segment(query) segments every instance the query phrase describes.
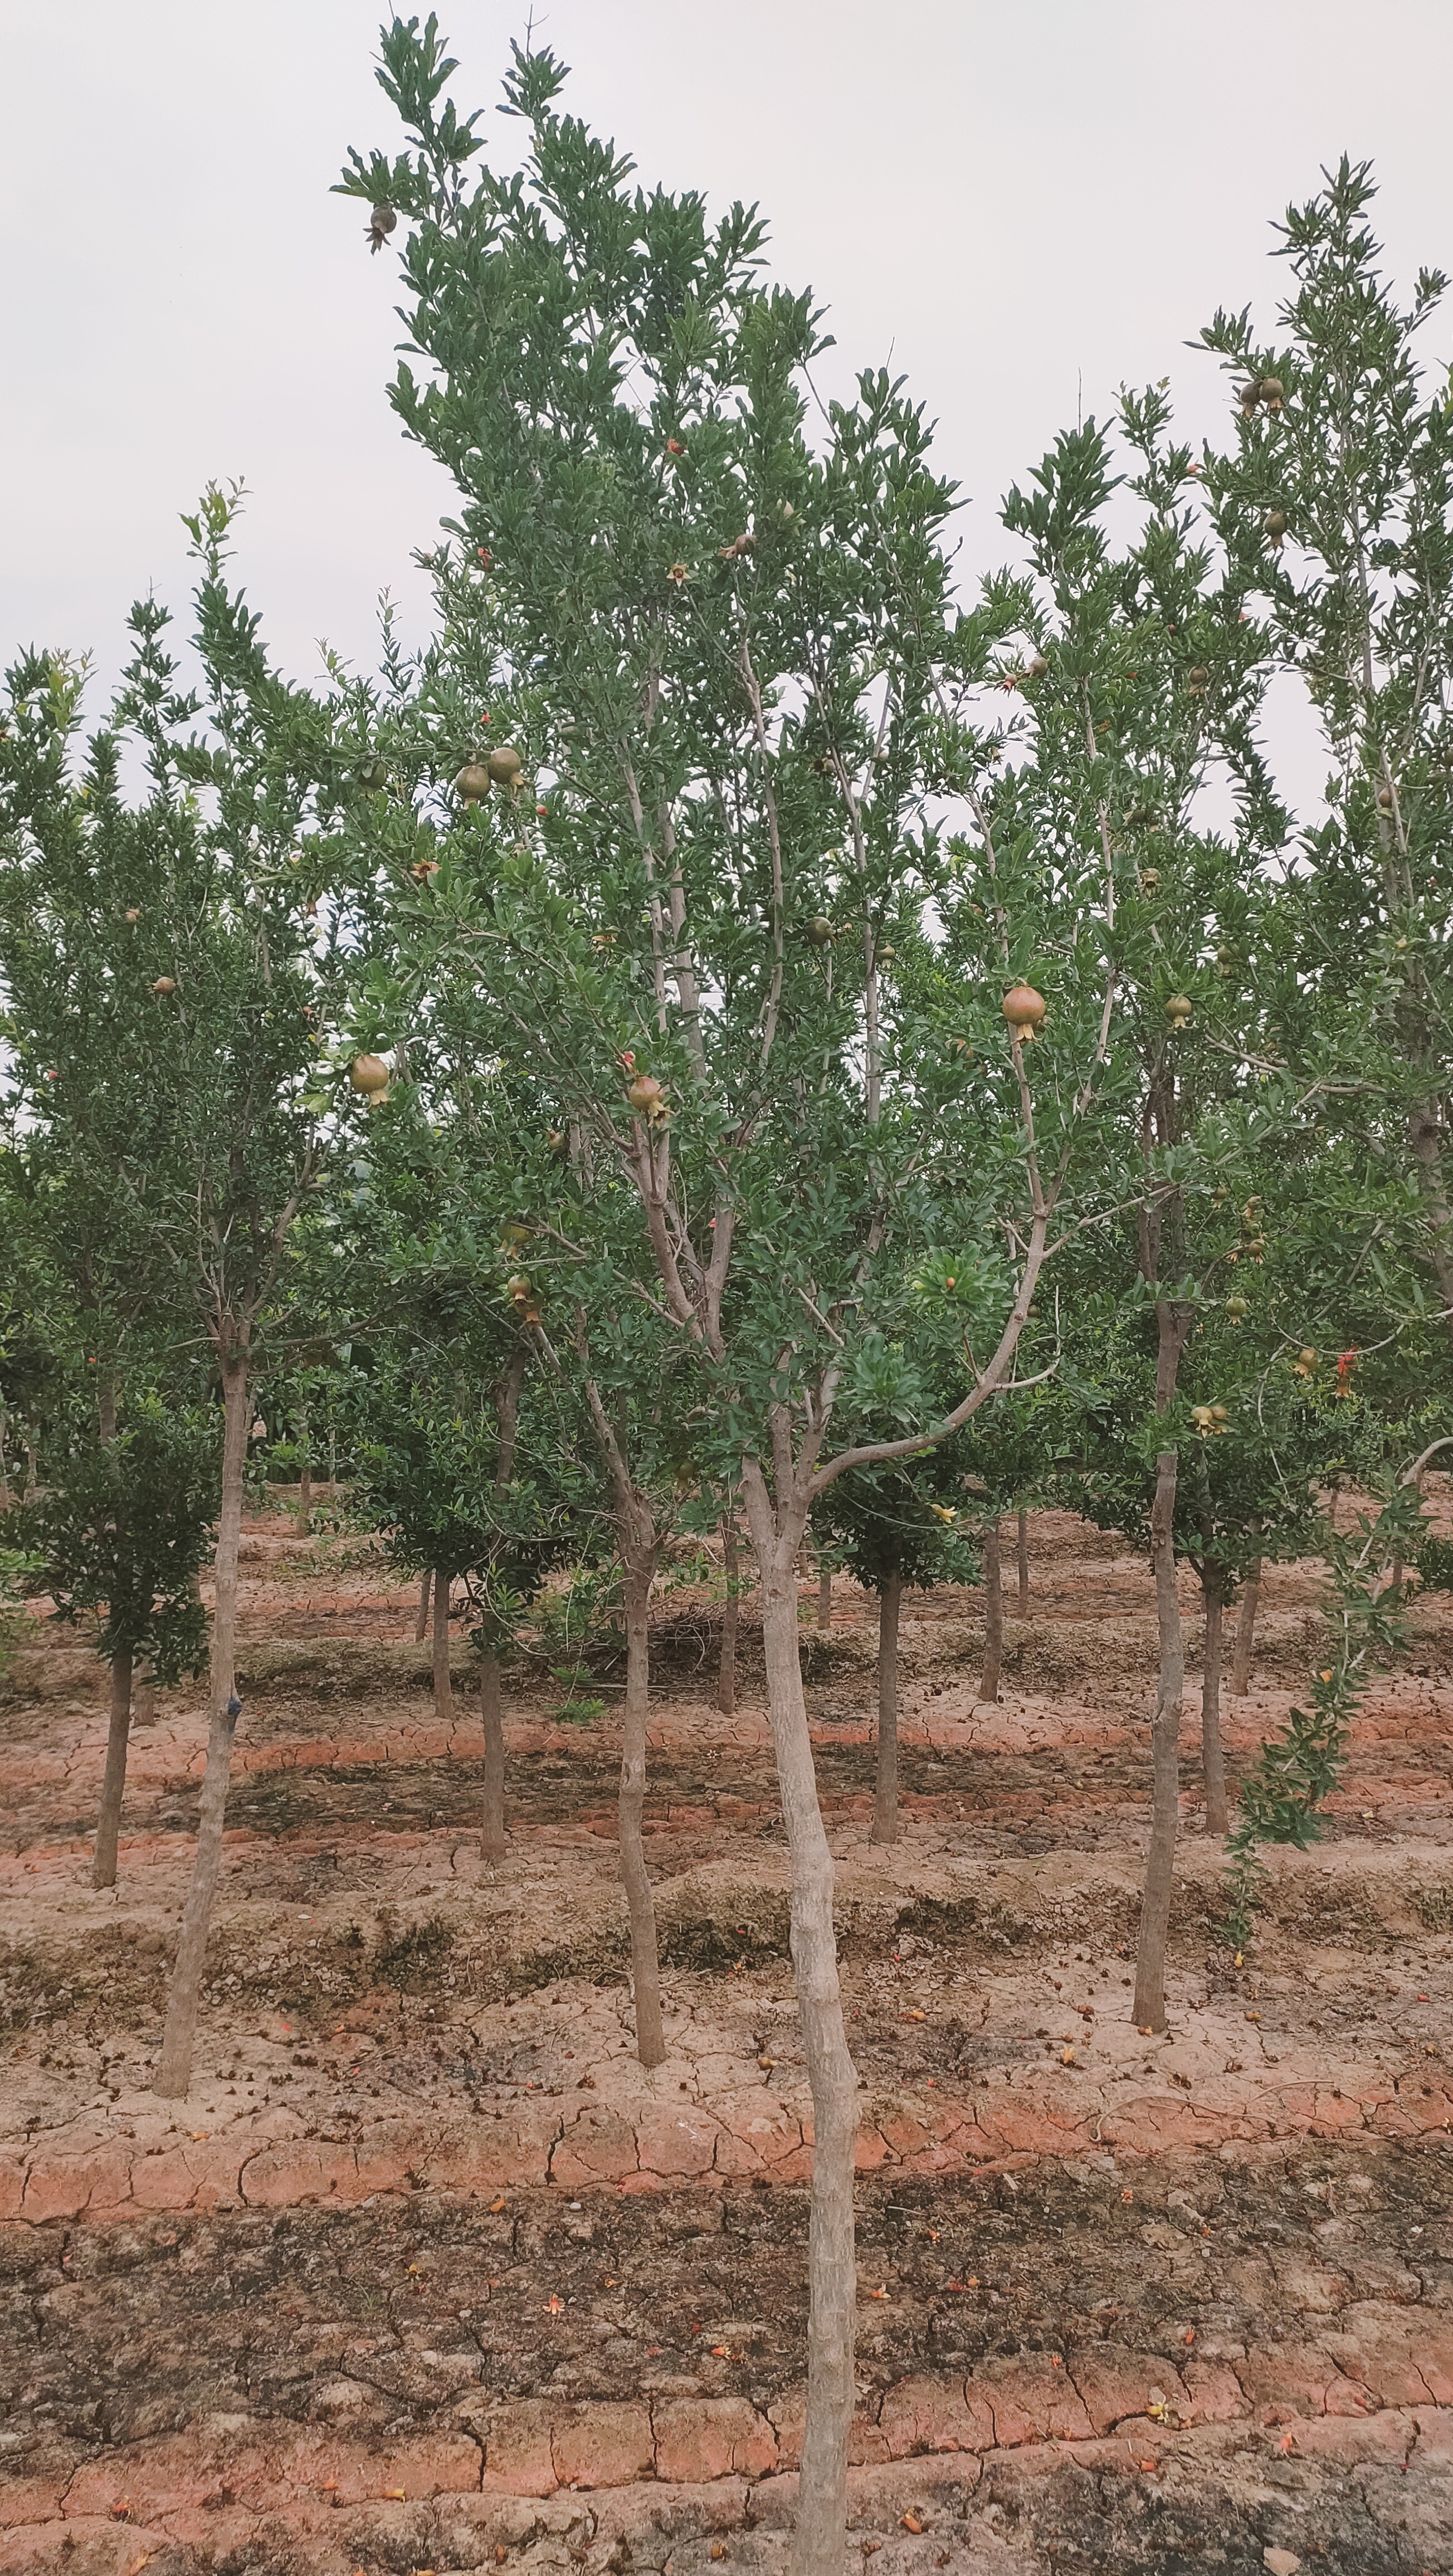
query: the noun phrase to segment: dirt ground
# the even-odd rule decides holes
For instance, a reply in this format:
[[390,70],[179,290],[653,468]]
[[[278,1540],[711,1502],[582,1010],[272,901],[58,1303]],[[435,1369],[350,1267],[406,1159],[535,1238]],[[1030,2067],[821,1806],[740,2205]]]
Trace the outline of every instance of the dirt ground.
[[[275,1511],[245,1540],[241,1725],[192,2095],[170,2106],[148,2090],[191,1851],[206,1729],[201,1687],[168,1692],[134,1736],[116,1890],[91,1891],[88,1858],[105,1741],[105,1677],[82,1637],[38,1615],[0,1691],[0,2568],[88,2576],[396,2576],[491,2566],[699,2571],[783,2566],[801,2424],[810,2117],[787,1953],[786,1859],[750,1615],[735,1716],[716,1712],[713,1613],[703,1594],[668,1592],[658,1614],[647,1836],[662,1925],[669,2059],[649,2076],[633,2060],[613,1831],[618,1742],[608,1670],[598,1719],[564,1723],[548,1674],[517,1676],[506,1698],[510,1856],[482,1871],[476,1826],[484,1758],[466,1644],[454,1647],[455,1720],[436,1724],[410,1596],[349,1541],[300,1541]],[[1189,1687],[1168,2033],[1150,2041],[1127,2019],[1147,1810],[1155,1615],[1144,1564],[1066,1515],[1035,1518],[1028,1617],[1009,1617],[1002,1701],[975,1706],[982,1604],[972,1592],[911,1596],[903,1619],[903,1842],[870,1848],[875,1605],[839,1582],[832,1630],[804,1635],[815,1748],[834,1852],[845,1991],[861,2084],[859,2365],[850,2567],[1021,2576],[1141,2569],[1400,2576],[1453,2568],[1453,1604],[1418,1604],[1408,1653],[1371,1691],[1319,1846],[1272,1854],[1267,1904],[1241,1965],[1219,1936],[1220,1860],[1199,1829],[1197,1676]],[[1318,1647],[1318,1569],[1268,1572],[1252,1694],[1225,1709],[1232,1768],[1284,1714]]]

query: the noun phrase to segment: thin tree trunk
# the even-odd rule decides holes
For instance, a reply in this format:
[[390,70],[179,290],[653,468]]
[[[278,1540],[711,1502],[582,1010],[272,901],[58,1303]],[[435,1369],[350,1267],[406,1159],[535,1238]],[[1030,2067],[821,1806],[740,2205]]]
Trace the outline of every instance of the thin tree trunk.
[[666,2054],[662,2016],[654,1897],[644,1855],[642,1825],[646,1784],[649,1693],[649,1638],[648,1617],[650,1570],[628,1560],[624,1573],[627,1666],[623,1726],[623,1754],[618,1806],[618,1827],[622,1874],[629,1915],[637,2050],[641,2063],[648,2068],[662,2064]]
[[126,1772],[128,1735],[130,1726],[133,1658],[130,1648],[120,1648],[112,1659],[108,1739],[92,1877],[94,1889],[115,1886],[119,1827]]
[[830,1629],[832,1622],[833,1588],[833,1569],[819,1548],[817,1553],[818,1571],[817,1598],[817,1624],[820,1630]]
[[1157,1700],[1152,1727],[1152,1810],[1132,2016],[1136,2026],[1158,2032],[1165,2029],[1164,1973],[1178,1820],[1179,1734],[1184,1685],[1184,1651],[1176,1577],[1174,1522],[1178,1459],[1174,1449],[1159,1453],[1151,1529],[1151,1551],[1155,1582],[1159,1647]]
[[156,1692],[157,1686],[154,1665],[147,1665],[135,1680],[132,1693],[131,1724],[133,1728],[148,1727],[156,1723]]
[[420,1591],[415,1623],[414,1638],[416,1643],[421,1643],[428,1633],[432,1576],[429,1569],[425,1569],[420,1578]]
[[1224,1836],[1229,1826],[1226,1780],[1219,1721],[1224,1597],[1224,1583],[1220,1567],[1207,1559],[1202,1576],[1205,1629],[1202,1699],[1202,1756],[1206,1831],[1210,1835]]
[[27,1472],[24,1499],[28,1502],[35,1498],[38,1482],[38,1471],[36,1451],[33,1441],[27,1440],[24,1445],[27,1464]]
[[114,1379],[107,1374],[101,1376],[97,1388],[97,1404],[99,1435],[103,1445],[112,1446],[116,1440],[117,1424],[116,1390]]
[[306,1410],[301,1417],[301,1449],[299,1496],[296,1526],[299,1534],[308,1535],[311,1530],[312,1487],[311,1468],[311,1448]]
[[807,2401],[791,2564],[792,2576],[842,2576],[846,2560],[847,2452],[853,2410],[856,2309],[853,2184],[859,2094],[843,2018],[833,1918],[833,1864],[819,1803],[802,1682],[792,1528],[778,1532],[771,1498],[759,1464],[749,1458],[744,1465],[744,1490],[760,1578],[770,1720],[791,1865],[791,1951],[813,2108],[813,2166],[810,2226]]
[[189,2089],[210,1913],[219,1872],[235,1720],[230,1704],[234,1698],[238,1560],[250,1418],[250,1393],[246,1346],[235,1341],[223,1365],[224,1435],[219,1522],[214,1565],[214,1602],[210,1671],[211,1718],[192,1879],[184,1912],[154,2090],[167,2098],[183,2098]]
[[435,1568],[433,1594],[432,1670],[434,1712],[437,1720],[445,1725],[452,1721],[452,1693],[449,1646],[450,1581]]
[[729,1514],[722,1521],[723,1560],[727,1589],[724,1603],[718,1678],[717,1705],[722,1713],[733,1714],[736,1700],[736,1661],[740,1616],[739,1582],[740,1559],[735,1521]]
[[1003,1641],[1003,1615],[999,1524],[997,1518],[985,1529],[983,1552],[986,1633],[979,1698],[981,1702],[996,1703],[999,1696]]
[[1250,1687],[1254,1632],[1262,1574],[1262,1560],[1259,1555],[1251,1561],[1243,1586],[1234,1645],[1231,1690],[1234,1697],[1245,1697]]
[[7,1419],[4,1406],[0,1404],[0,1513],[7,1512],[12,1506],[12,1497],[8,1479],[5,1438],[7,1426]]
[[1018,1607],[1021,1620],[1028,1615],[1029,1602],[1028,1513],[1022,1507],[1017,1514]]
[[481,1656],[480,1689],[481,1712],[485,1749],[483,1797],[483,1829],[482,1858],[489,1863],[505,1858],[504,1787],[505,1771],[501,1700],[501,1674],[498,1656],[490,1652]]
[[898,1638],[902,1588],[902,1575],[895,1566],[886,1579],[880,1597],[879,1652],[878,1662],[879,1704],[874,1816],[871,1839],[876,1844],[894,1844],[898,1837],[898,1758],[897,1713]]

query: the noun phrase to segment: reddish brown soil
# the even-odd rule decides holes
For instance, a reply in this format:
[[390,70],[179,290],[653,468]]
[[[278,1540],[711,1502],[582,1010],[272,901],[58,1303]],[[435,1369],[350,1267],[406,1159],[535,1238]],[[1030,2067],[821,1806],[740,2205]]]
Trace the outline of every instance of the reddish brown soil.
[[[134,1740],[117,1890],[89,1889],[89,1838],[104,1746],[104,1679],[83,1640],[43,1618],[12,1665],[0,1714],[3,2096],[0,2100],[0,2568],[186,2576],[530,2566],[697,2569],[781,2564],[801,2412],[808,2109],[786,1952],[786,1875],[755,1639],[746,1638],[738,1716],[716,1714],[710,1603],[673,1592],[660,1605],[648,1840],[661,1914],[670,2056],[648,2077],[632,2059],[613,1833],[615,1729],[561,1724],[527,1674],[508,1701],[511,1857],[481,1878],[476,1830],[483,1748],[459,1645],[454,1726],[435,1725],[408,1596],[345,1542],[299,1543],[273,1515],[247,1541],[242,1720],[195,2084],[181,2107],[147,2089],[194,1827],[205,1728],[200,1690],[171,1692]],[[1003,1701],[974,1706],[981,1605],[968,1593],[917,1597],[904,1621],[904,1841],[891,1855],[869,1847],[873,1606],[840,1584],[834,1630],[808,1641],[809,1687],[863,2105],[854,2569],[1261,2571],[1268,2549],[1353,2576],[1453,2567],[1453,1746],[1453,1616],[1420,1604],[1408,1656],[1372,1693],[1320,1846],[1272,1855],[1269,1904],[1241,1968],[1218,1938],[1219,1858],[1200,1833],[1191,1688],[1169,2032],[1152,2042],[1126,2021],[1146,1806],[1154,1612],[1144,1567],[1065,1516],[1034,1523],[1031,1617],[1011,1622]],[[1320,1634],[1316,1569],[1269,1575],[1253,1696],[1226,1712],[1233,1760],[1283,1715]]]

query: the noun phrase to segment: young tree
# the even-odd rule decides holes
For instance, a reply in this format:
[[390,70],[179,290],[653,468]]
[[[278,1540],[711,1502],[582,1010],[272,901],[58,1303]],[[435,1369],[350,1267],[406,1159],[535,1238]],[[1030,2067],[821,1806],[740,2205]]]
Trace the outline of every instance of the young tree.
[[1369,165],[1343,160],[1314,197],[1287,210],[1278,247],[1293,280],[1269,342],[1254,330],[1250,309],[1217,315],[1202,337],[1235,374],[1236,446],[1206,462],[1218,529],[1244,588],[1265,606],[1280,655],[1296,672],[1320,721],[1330,758],[1326,822],[1305,834],[1292,896],[1302,974],[1277,1031],[1285,1059],[1324,1076],[1327,1131],[1382,1160],[1380,1198],[1395,1178],[1410,1183],[1417,1205],[1417,1267],[1397,1299],[1409,1326],[1428,1310],[1428,1294],[1453,1339],[1453,1213],[1449,1177],[1453,1035],[1449,1003],[1450,907],[1449,815],[1453,790],[1450,643],[1453,632],[1453,422],[1444,387],[1419,366],[1415,342],[1446,291],[1441,273],[1423,269],[1404,307],[1386,279],[1368,214],[1375,192]]
[[[25,1112],[65,1154],[77,1194],[103,1187],[115,1212],[113,1266],[139,1244],[174,1346],[205,1348],[220,1383],[224,1421],[211,1650],[211,1721],[194,1871],[182,1925],[156,2085],[167,2096],[187,2091],[209,1914],[218,1872],[233,1731],[238,1547],[249,1431],[259,1377],[275,1359],[290,1299],[288,1231],[318,1181],[322,1140],[307,1088],[336,966],[338,912],[316,931],[324,858],[336,865],[341,845],[305,833],[387,783],[362,731],[361,693],[343,686],[323,704],[279,681],[258,639],[258,620],[222,575],[237,498],[212,489],[189,526],[202,571],[196,598],[201,694],[183,694],[165,642],[166,612],[146,602],[132,612],[133,656],[114,707],[75,774],[79,687],[51,658],[32,656],[21,670],[4,739],[7,980],[26,1034],[16,1064]],[[92,1049],[71,1110],[65,1062],[53,1069],[30,1030],[50,1030],[34,994],[49,974],[73,1013],[73,1061]],[[109,1128],[93,1152],[88,1126],[103,1092],[95,1068],[110,1058]],[[129,804],[120,785],[128,742],[146,763],[146,791]]]
[[[1103,899],[1112,850],[1065,848],[1052,875],[995,837],[999,729],[971,712],[1026,604],[1012,587],[964,620],[949,605],[945,526],[952,495],[929,468],[924,422],[885,375],[869,375],[808,442],[809,371],[819,340],[810,302],[762,284],[760,222],[738,207],[712,228],[699,199],[632,191],[626,163],[555,106],[564,72],[550,54],[517,54],[505,97],[527,136],[524,172],[497,177],[444,93],[451,69],[433,21],[385,29],[381,78],[409,130],[403,157],[355,159],[345,191],[398,212],[411,335],[427,380],[402,368],[393,395],[405,427],[445,463],[461,492],[455,544],[434,556],[444,630],[419,679],[416,741],[430,743],[445,833],[434,846],[414,990],[468,986],[488,1009],[496,1075],[536,1086],[538,1135],[557,1134],[596,1190],[628,1193],[635,1225],[612,1231],[613,1306],[639,1302],[668,1348],[685,1350],[702,1387],[697,1457],[713,1489],[741,1493],[759,1575],[771,1720],[793,1871],[792,1944],[814,2109],[809,2398],[795,2558],[803,2576],[841,2566],[854,2328],[852,2177],[858,2099],[838,1988],[830,1855],[818,1803],[799,1661],[796,1563],[812,1508],[849,1469],[894,1462],[947,1436],[1006,1384],[1072,1168],[1094,1174],[1093,1113],[1112,1012],[1104,959],[1068,926]],[[894,1439],[834,1448],[837,1404],[894,1351],[957,1354],[961,1392],[947,1412]],[[1023,979],[1058,933],[1053,1040],[1029,1044],[1044,1005]],[[945,799],[965,816],[971,839],[950,868],[937,817]],[[944,1285],[927,1300],[907,1288],[910,1267],[936,1252]],[[938,965],[922,914],[932,891],[949,955]]]
[[106,1437],[78,1406],[53,1439],[46,1495],[16,1512],[10,1527],[35,1560],[30,1588],[50,1593],[62,1619],[98,1618],[97,1653],[112,1669],[108,1742],[92,1876],[96,1888],[114,1886],[134,1673],[142,1657],[163,1685],[204,1668],[208,1625],[194,1585],[207,1555],[217,1500],[217,1446],[212,1426],[200,1417],[175,1414],[155,1395],[124,1396]]
[[902,1597],[905,1587],[929,1589],[943,1582],[967,1583],[977,1580],[979,1567],[960,1527],[963,1480],[962,1442],[947,1442],[914,1468],[866,1470],[841,1478],[828,1493],[824,1518],[847,1566],[864,1589],[876,1592],[879,1600],[878,1713],[872,1842],[889,1846],[898,1840],[898,1644]]

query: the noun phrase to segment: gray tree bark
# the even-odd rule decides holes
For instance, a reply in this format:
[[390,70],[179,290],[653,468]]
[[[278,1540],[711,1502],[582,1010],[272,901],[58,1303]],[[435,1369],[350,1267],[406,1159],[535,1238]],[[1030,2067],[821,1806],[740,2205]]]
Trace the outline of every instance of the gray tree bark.
[[1178,1465],[1176,1450],[1159,1453],[1151,1529],[1151,1550],[1155,1584],[1159,1647],[1157,1697],[1152,1726],[1152,1812],[1137,1960],[1132,2019],[1139,2028],[1159,2032],[1165,2030],[1165,1955],[1172,1898],[1179,1795],[1179,1734],[1184,1686],[1184,1650],[1176,1577],[1174,1518]]
[[223,1360],[224,1438],[218,1535],[214,1563],[214,1603],[210,1673],[211,1719],[192,1878],[183,1918],[154,2090],[166,2098],[183,2098],[189,2090],[210,1913],[219,1872],[235,1722],[228,1705],[234,1694],[238,1559],[251,1407],[245,1336],[235,1336]]
[[131,1711],[133,1657],[130,1648],[119,1648],[112,1660],[108,1739],[92,1877],[94,1889],[113,1887],[116,1880],[119,1827],[125,1783]]
[[505,1772],[501,1698],[501,1673],[498,1655],[486,1652],[481,1658],[480,1685],[481,1716],[485,1748],[482,1833],[482,1856],[485,1862],[497,1862],[505,1857],[504,1786]]
[[1018,1609],[1021,1620],[1028,1615],[1029,1603],[1028,1514],[1022,1507],[1017,1514]]
[[1242,1591],[1234,1646],[1231,1688],[1233,1696],[1244,1697],[1250,1689],[1255,1624],[1262,1576],[1262,1558],[1258,1556],[1251,1561]]
[[437,1721],[446,1724],[452,1722],[452,1690],[449,1647],[450,1581],[435,1568],[433,1590],[432,1676],[434,1710]]
[[740,1614],[739,1581],[740,1555],[735,1522],[729,1513],[722,1521],[723,1561],[727,1589],[724,1603],[718,1675],[717,1706],[722,1713],[733,1714],[736,1702],[736,1664]]
[[877,1844],[894,1844],[898,1838],[898,1755],[897,1714],[898,1638],[902,1588],[902,1574],[895,1568],[887,1577],[880,1596],[878,1678],[879,1702],[874,1817],[870,1840]]
[[429,1630],[431,1583],[432,1579],[430,1570],[425,1569],[420,1578],[420,1590],[415,1622],[414,1637],[416,1643],[422,1643]]
[[808,2379],[804,2438],[793,2540],[792,2576],[842,2576],[846,2561],[847,2453],[853,2408],[856,2307],[853,2182],[859,2091],[844,2024],[833,1919],[834,1868],[820,1809],[801,1674],[795,1558],[800,1532],[790,1516],[781,1531],[762,1469],[750,1458],[744,1465],[744,1492],[760,1578],[770,1720],[791,1865],[791,1951],[813,2110],[813,2170],[809,2244]]
[[633,1989],[638,2057],[645,2067],[658,2066],[666,2056],[661,2000],[657,1932],[653,1892],[644,1854],[643,1813],[646,1786],[649,1694],[649,1592],[652,1567],[638,1560],[626,1564],[624,1584],[627,1654],[622,1763],[618,1808],[619,1845],[630,1927]]
[[983,1549],[986,1635],[979,1695],[980,1702],[996,1703],[999,1697],[1003,1644],[1003,1612],[999,1522],[996,1517],[985,1530]]
[[1223,1837],[1229,1828],[1226,1776],[1219,1721],[1224,1599],[1224,1580],[1220,1567],[1206,1560],[1202,1580],[1205,1627],[1202,1698],[1202,1759],[1205,1805],[1206,1833]]

